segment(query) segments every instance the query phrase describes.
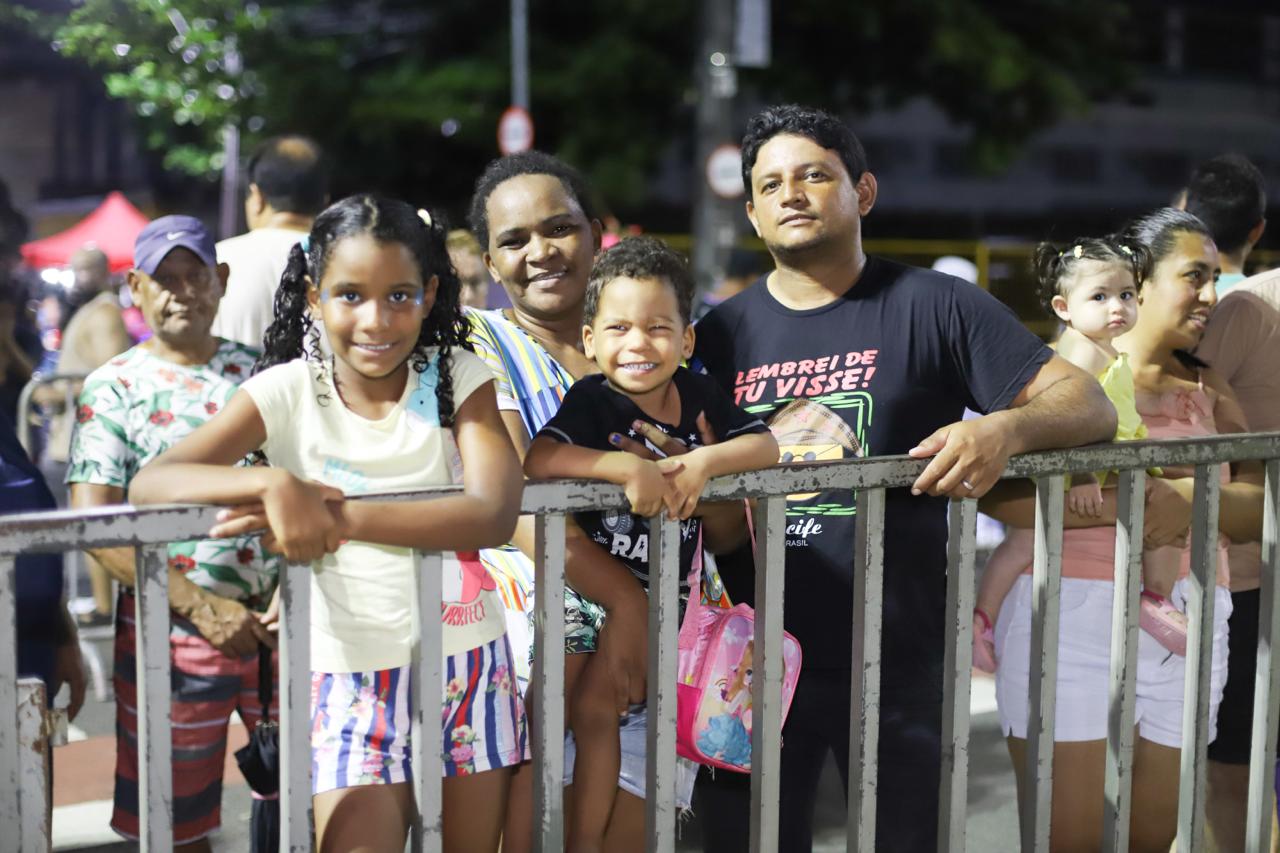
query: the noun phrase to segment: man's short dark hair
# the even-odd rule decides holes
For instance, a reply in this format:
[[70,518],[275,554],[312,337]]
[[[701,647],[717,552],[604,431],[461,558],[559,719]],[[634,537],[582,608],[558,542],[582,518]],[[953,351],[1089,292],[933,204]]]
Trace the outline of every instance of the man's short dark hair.
[[248,162],[246,170],[247,183],[257,186],[267,204],[278,211],[314,216],[326,207],[329,190],[329,172],[327,160],[320,145],[308,137],[296,135],[283,135],[265,140],[253,153]]
[[681,319],[687,327],[691,321],[694,283],[686,260],[660,239],[649,236],[634,236],[623,239],[597,257],[591,270],[584,302],[583,324],[591,325],[594,321],[604,289],[612,281],[621,277],[658,279],[667,282],[675,294]]
[[761,147],[777,134],[789,134],[805,137],[824,148],[835,151],[842,161],[852,181],[856,183],[868,167],[863,147],[853,131],[836,116],[819,109],[791,104],[768,107],[751,118],[742,141],[742,175],[748,199],[753,196],[751,173]]
[[1188,183],[1185,209],[1205,223],[1220,251],[1233,254],[1246,247],[1250,231],[1264,219],[1266,204],[1265,181],[1259,169],[1245,157],[1237,154],[1226,154],[1204,161],[1195,168]]

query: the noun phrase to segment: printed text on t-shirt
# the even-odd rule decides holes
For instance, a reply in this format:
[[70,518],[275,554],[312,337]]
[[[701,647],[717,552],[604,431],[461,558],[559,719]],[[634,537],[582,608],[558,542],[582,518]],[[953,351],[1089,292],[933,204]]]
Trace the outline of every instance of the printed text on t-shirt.
[[868,388],[877,369],[875,363],[879,350],[869,349],[811,359],[766,363],[736,374],[734,391],[735,403],[741,405],[760,401],[770,380],[775,383],[775,398],[811,397],[838,391],[853,391]]

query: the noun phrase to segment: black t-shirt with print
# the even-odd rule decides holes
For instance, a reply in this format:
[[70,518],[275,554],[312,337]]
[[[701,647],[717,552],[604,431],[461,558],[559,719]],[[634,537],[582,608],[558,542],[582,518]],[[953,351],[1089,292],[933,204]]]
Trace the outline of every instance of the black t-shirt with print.
[[[612,388],[602,374],[590,375],[579,380],[570,388],[557,412],[536,435],[595,450],[617,451],[608,441],[610,433],[619,433],[640,441],[644,440],[631,426],[636,419],[648,422],[692,447],[701,446],[702,441],[696,421],[699,414],[704,412],[712,432],[721,441],[743,434],[768,430],[763,422],[735,405],[729,395],[712,379],[680,367],[672,377],[681,402],[680,423],[666,424],[649,417],[627,396]],[[623,563],[648,587],[649,520],[621,510],[575,513],[575,520],[590,537]],[[681,524],[681,590],[687,592],[686,578],[698,544],[700,521],[694,517]]]
[[[984,413],[1006,408],[1052,354],[1007,308],[979,288],[957,278],[870,257],[858,282],[837,300],[817,309],[791,311],[771,296],[763,280],[712,310],[696,327],[695,361],[749,412],[766,418],[793,399],[806,398],[827,407],[851,427],[866,455],[902,455],[941,426],[960,420],[965,406]],[[887,701],[934,701],[941,693],[945,622],[946,498],[912,497],[906,488],[888,490],[886,505],[882,685]],[[805,669],[849,669],[852,639],[852,591],[855,518],[852,491],[838,490],[789,500],[787,512],[787,565],[784,625],[802,644]],[[717,559],[721,574],[734,600],[751,602],[754,589],[750,548]],[[846,459],[851,453],[835,438],[825,446],[808,434],[797,448],[781,435],[782,458]]]

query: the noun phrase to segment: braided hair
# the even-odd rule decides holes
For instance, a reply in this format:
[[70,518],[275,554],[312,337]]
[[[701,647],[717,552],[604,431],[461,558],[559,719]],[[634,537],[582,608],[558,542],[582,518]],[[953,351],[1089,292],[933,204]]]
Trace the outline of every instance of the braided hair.
[[451,348],[472,349],[467,339],[471,328],[461,309],[459,280],[446,252],[446,231],[437,217],[422,216],[405,202],[364,194],[348,197],[331,205],[317,217],[306,239],[292,248],[275,297],[275,319],[264,334],[263,351],[254,368],[254,373],[301,357],[321,364],[320,333],[311,317],[307,297],[309,282],[319,287],[333,247],[342,239],[365,234],[382,243],[398,243],[410,249],[425,281],[433,275],[439,277],[435,301],[422,326],[409,362],[414,371],[422,374],[430,364],[429,347],[439,347],[439,375],[437,394],[441,426],[452,426],[455,414],[451,368]]
[[1133,276],[1136,288],[1140,289],[1151,270],[1151,254],[1142,242],[1117,235],[1079,238],[1064,247],[1045,242],[1038,245],[1034,258],[1034,267],[1038,284],[1038,295],[1045,309],[1052,315],[1057,316],[1051,304],[1056,296],[1066,296],[1064,285],[1068,284],[1082,261],[1112,262],[1127,266]]

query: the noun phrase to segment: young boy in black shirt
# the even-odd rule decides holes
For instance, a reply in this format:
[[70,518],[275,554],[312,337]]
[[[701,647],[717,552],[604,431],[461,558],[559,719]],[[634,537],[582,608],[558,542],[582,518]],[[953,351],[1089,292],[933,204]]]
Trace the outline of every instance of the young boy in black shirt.
[[[595,360],[603,373],[582,378],[570,389],[556,415],[534,436],[524,467],[530,477],[572,477],[602,479],[624,486],[633,511],[596,511],[574,515],[582,530],[617,557],[648,587],[649,518],[665,510],[669,518],[681,518],[681,568],[686,576],[700,545],[700,521],[692,515],[709,478],[764,467],[778,461],[778,446],[763,422],[741,410],[715,381],[680,366],[693,353],[694,333],[690,320],[693,285],[685,262],[657,239],[643,237],[626,239],[600,256],[593,268],[585,300],[583,338],[585,355]],[[594,661],[588,661],[574,685],[566,678],[570,728],[577,743],[572,814],[568,843],[569,850],[600,850],[613,804],[620,764],[619,727],[608,676]],[[635,438],[637,421],[649,422],[693,448],[686,454],[651,461],[617,449],[623,435]],[[698,418],[702,417],[719,443],[702,447]]]

